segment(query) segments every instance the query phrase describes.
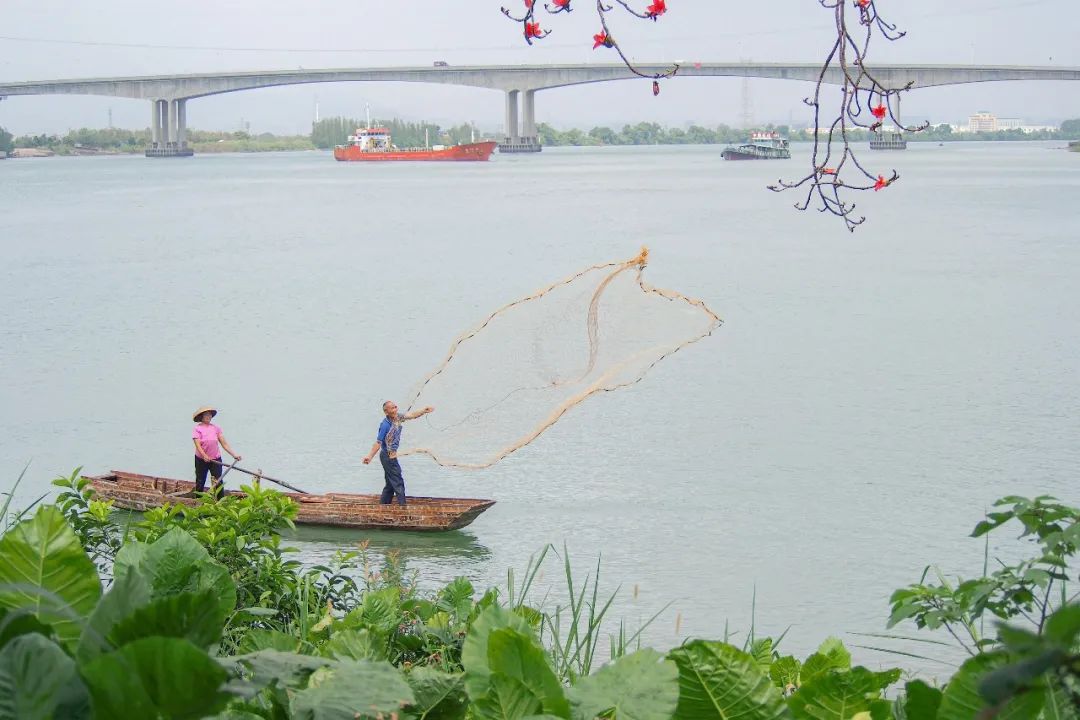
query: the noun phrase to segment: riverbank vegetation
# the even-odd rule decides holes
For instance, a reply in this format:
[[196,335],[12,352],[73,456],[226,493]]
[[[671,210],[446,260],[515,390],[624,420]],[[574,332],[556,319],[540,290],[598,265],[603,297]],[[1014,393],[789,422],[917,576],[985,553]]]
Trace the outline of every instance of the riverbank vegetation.
[[55,503],[9,515],[5,504],[0,559],[0,718],[212,718],[238,720],[393,718],[457,720],[739,718],[746,720],[975,720],[979,718],[1076,718],[1080,700],[1080,609],[1073,590],[1080,537],[1080,510],[1046,499],[1004,498],[971,532],[976,538],[1020,529],[1025,560],[986,567],[979,577],[952,580],[932,573],[893,594],[890,623],[945,630],[969,657],[945,684],[905,676],[901,669],[872,670],[855,664],[843,642],[831,637],[806,658],[782,653],[782,638],[691,639],[666,653],[646,648],[622,625],[608,638],[601,638],[613,597],[600,596],[596,574],[579,584],[564,553],[565,602],[555,607],[537,599],[536,574],[553,553],[547,549],[505,588],[478,592],[464,577],[424,593],[391,555],[374,568],[362,543],[322,566],[304,567],[289,558],[279,533],[295,519],[296,504],[276,492],[250,487],[217,503],[159,508],[136,520],[95,499],[78,471],[55,482],[61,492]]
[[[617,129],[601,125],[588,130],[574,128],[559,130],[545,123],[537,125],[542,146],[671,145],[687,144],[694,145],[743,143],[754,131],[775,131],[793,141],[812,141],[812,134],[806,130],[771,124],[749,130],[721,125],[710,127],[694,125],[685,128],[665,127],[655,123],[642,122]],[[345,141],[364,121],[351,118],[324,118],[313,125],[310,136],[282,136],[264,133],[188,130],[188,143],[197,153],[285,151],[328,149]],[[45,134],[13,137],[0,128],[0,151],[18,148],[34,148],[48,150],[58,155],[142,153],[150,142],[150,130],[98,129],[78,129],[61,136]],[[499,133],[484,133],[469,122],[445,129],[434,123],[393,120],[380,123],[389,129],[398,147],[423,147],[425,143],[451,145],[495,136]],[[1080,138],[1080,119],[1065,121],[1058,130],[1026,133],[1019,130],[1004,130],[993,133],[957,133],[944,124],[907,136],[910,142],[1071,140]],[[853,129],[848,133],[852,141],[866,142],[870,135],[863,129]]]

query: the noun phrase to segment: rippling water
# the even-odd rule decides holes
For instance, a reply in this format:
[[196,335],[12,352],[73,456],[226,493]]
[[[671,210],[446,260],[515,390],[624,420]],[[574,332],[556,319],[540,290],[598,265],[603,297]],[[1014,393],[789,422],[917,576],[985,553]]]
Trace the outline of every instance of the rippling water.
[[[226,435],[248,464],[307,488],[377,492],[382,473],[359,463],[374,438],[383,398],[399,398],[441,359],[452,337],[503,303],[587,265],[632,256],[643,243],[653,250],[648,280],[704,299],[726,320],[713,336],[661,364],[643,383],[576,408],[536,442],[485,473],[444,471],[419,458],[403,461],[410,493],[489,497],[499,502],[465,531],[436,535],[304,531],[297,540],[305,560],[321,560],[367,536],[376,557],[393,548],[427,584],[464,574],[480,585],[502,582],[548,542],[567,546],[582,577],[602,554],[602,584],[624,589],[613,613],[633,623],[672,603],[646,635],[658,647],[749,626],[754,595],[758,633],[788,632],[786,649],[805,654],[827,635],[883,630],[890,590],[916,579],[931,561],[952,572],[977,572],[983,546],[965,537],[991,500],[1009,493],[1050,493],[1077,503],[1080,456],[1080,211],[1080,156],[1040,143],[914,144],[906,153],[863,155],[874,168],[899,167],[902,182],[859,200],[869,222],[852,236],[834,218],[790,209],[797,196],[769,194],[762,186],[801,171],[808,149],[797,145],[791,162],[724,163],[715,147],[551,149],[536,157],[497,156],[490,164],[344,165],[322,153],[202,156],[189,161],[83,158],[0,162],[0,308],[0,471],[12,480],[31,462],[17,501],[25,504],[47,490],[50,478],[81,465],[94,472],[117,468],[185,477],[190,473],[190,413],[202,403],[216,403]],[[551,563],[541,585],[559,582],[561,568]],[[856,659],[877,664],[883,656],[862,649]]]

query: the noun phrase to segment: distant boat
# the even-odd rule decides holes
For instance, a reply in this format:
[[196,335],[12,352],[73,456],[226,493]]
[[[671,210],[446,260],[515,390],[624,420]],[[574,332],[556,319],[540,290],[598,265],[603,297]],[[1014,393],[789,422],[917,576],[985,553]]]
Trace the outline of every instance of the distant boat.
[[786,159],[791,157],[787,139],[782,138],[778,133],[772,132],[752,133],[749,143],[725,148],[722,153],[722,158],[726,160]]
[[334,146],[334,158],[339,161],[487,161],[496,148],[497,142],[490,141],[450,146],[435,145],[429,148],[399,148],[393,144],[389,130],[383,127],[356,128],[355,134],[349,136],[347,144]]
[[870,149],[877,150],[905,150],[907,147],[907,142],[901,133],[893,131],[885,131],[878,133],[872,133],[869,142]]

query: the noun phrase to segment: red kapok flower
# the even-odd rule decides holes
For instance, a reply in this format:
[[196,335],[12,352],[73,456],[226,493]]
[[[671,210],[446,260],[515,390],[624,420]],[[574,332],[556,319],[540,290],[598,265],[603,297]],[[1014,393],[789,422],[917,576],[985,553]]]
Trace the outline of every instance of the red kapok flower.
[[653,0],[652,4],[646,8],[646,15],[654,19],[666,12],[666,0]]
[[594,41],[593,50],[601,46],[601,45],[609,48],[613,46],[613,42],[609,36],[603,30],[601,32],[593,36]]
[[887,181],[883,176],[879,175],[875,184],[873,187],[874,191],[878,191],[886,187],[890,184],[890,181]]
[[860,7],[864,8],[868,7],[871,1],[872,0],[855,0],[855,4]]
[[524,0],[524,4],[526,8],[530,9],[532,8],[534,4],[534,0]]
[[833,168],[823,167],[821,171],[823,175],[836,175],[836,170]]
[[652,92],[654,96],[659,95],[660,91],[660,85],[658,81],[654,80],[652,84]]
[[570,9],[569,5],[571,0],[552,0],[553,5],[561,10],[569,11]]
[[879,119],[884,119],[887,109],[884,104],[880,104],[877,106],[871,108],[871,111],[874,116]]
[[540,27],[539,22],[525,22],[525,34],[526,38],[541,38],[544,34]]

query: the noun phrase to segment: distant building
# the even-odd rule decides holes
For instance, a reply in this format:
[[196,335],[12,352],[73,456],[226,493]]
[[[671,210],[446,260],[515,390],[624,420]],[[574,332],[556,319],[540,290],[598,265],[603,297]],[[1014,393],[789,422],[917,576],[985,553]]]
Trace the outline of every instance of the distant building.
[[975,114],[970,116],[968,122],[968,131],[973,133],[978,132],[996,132],[998,129],[998,121],[996,117],[988,111],[980,111]]
[[1023,121],[1018,118],[997,118],[997,130],[1010,130],[1021,129],[1023,125]]

